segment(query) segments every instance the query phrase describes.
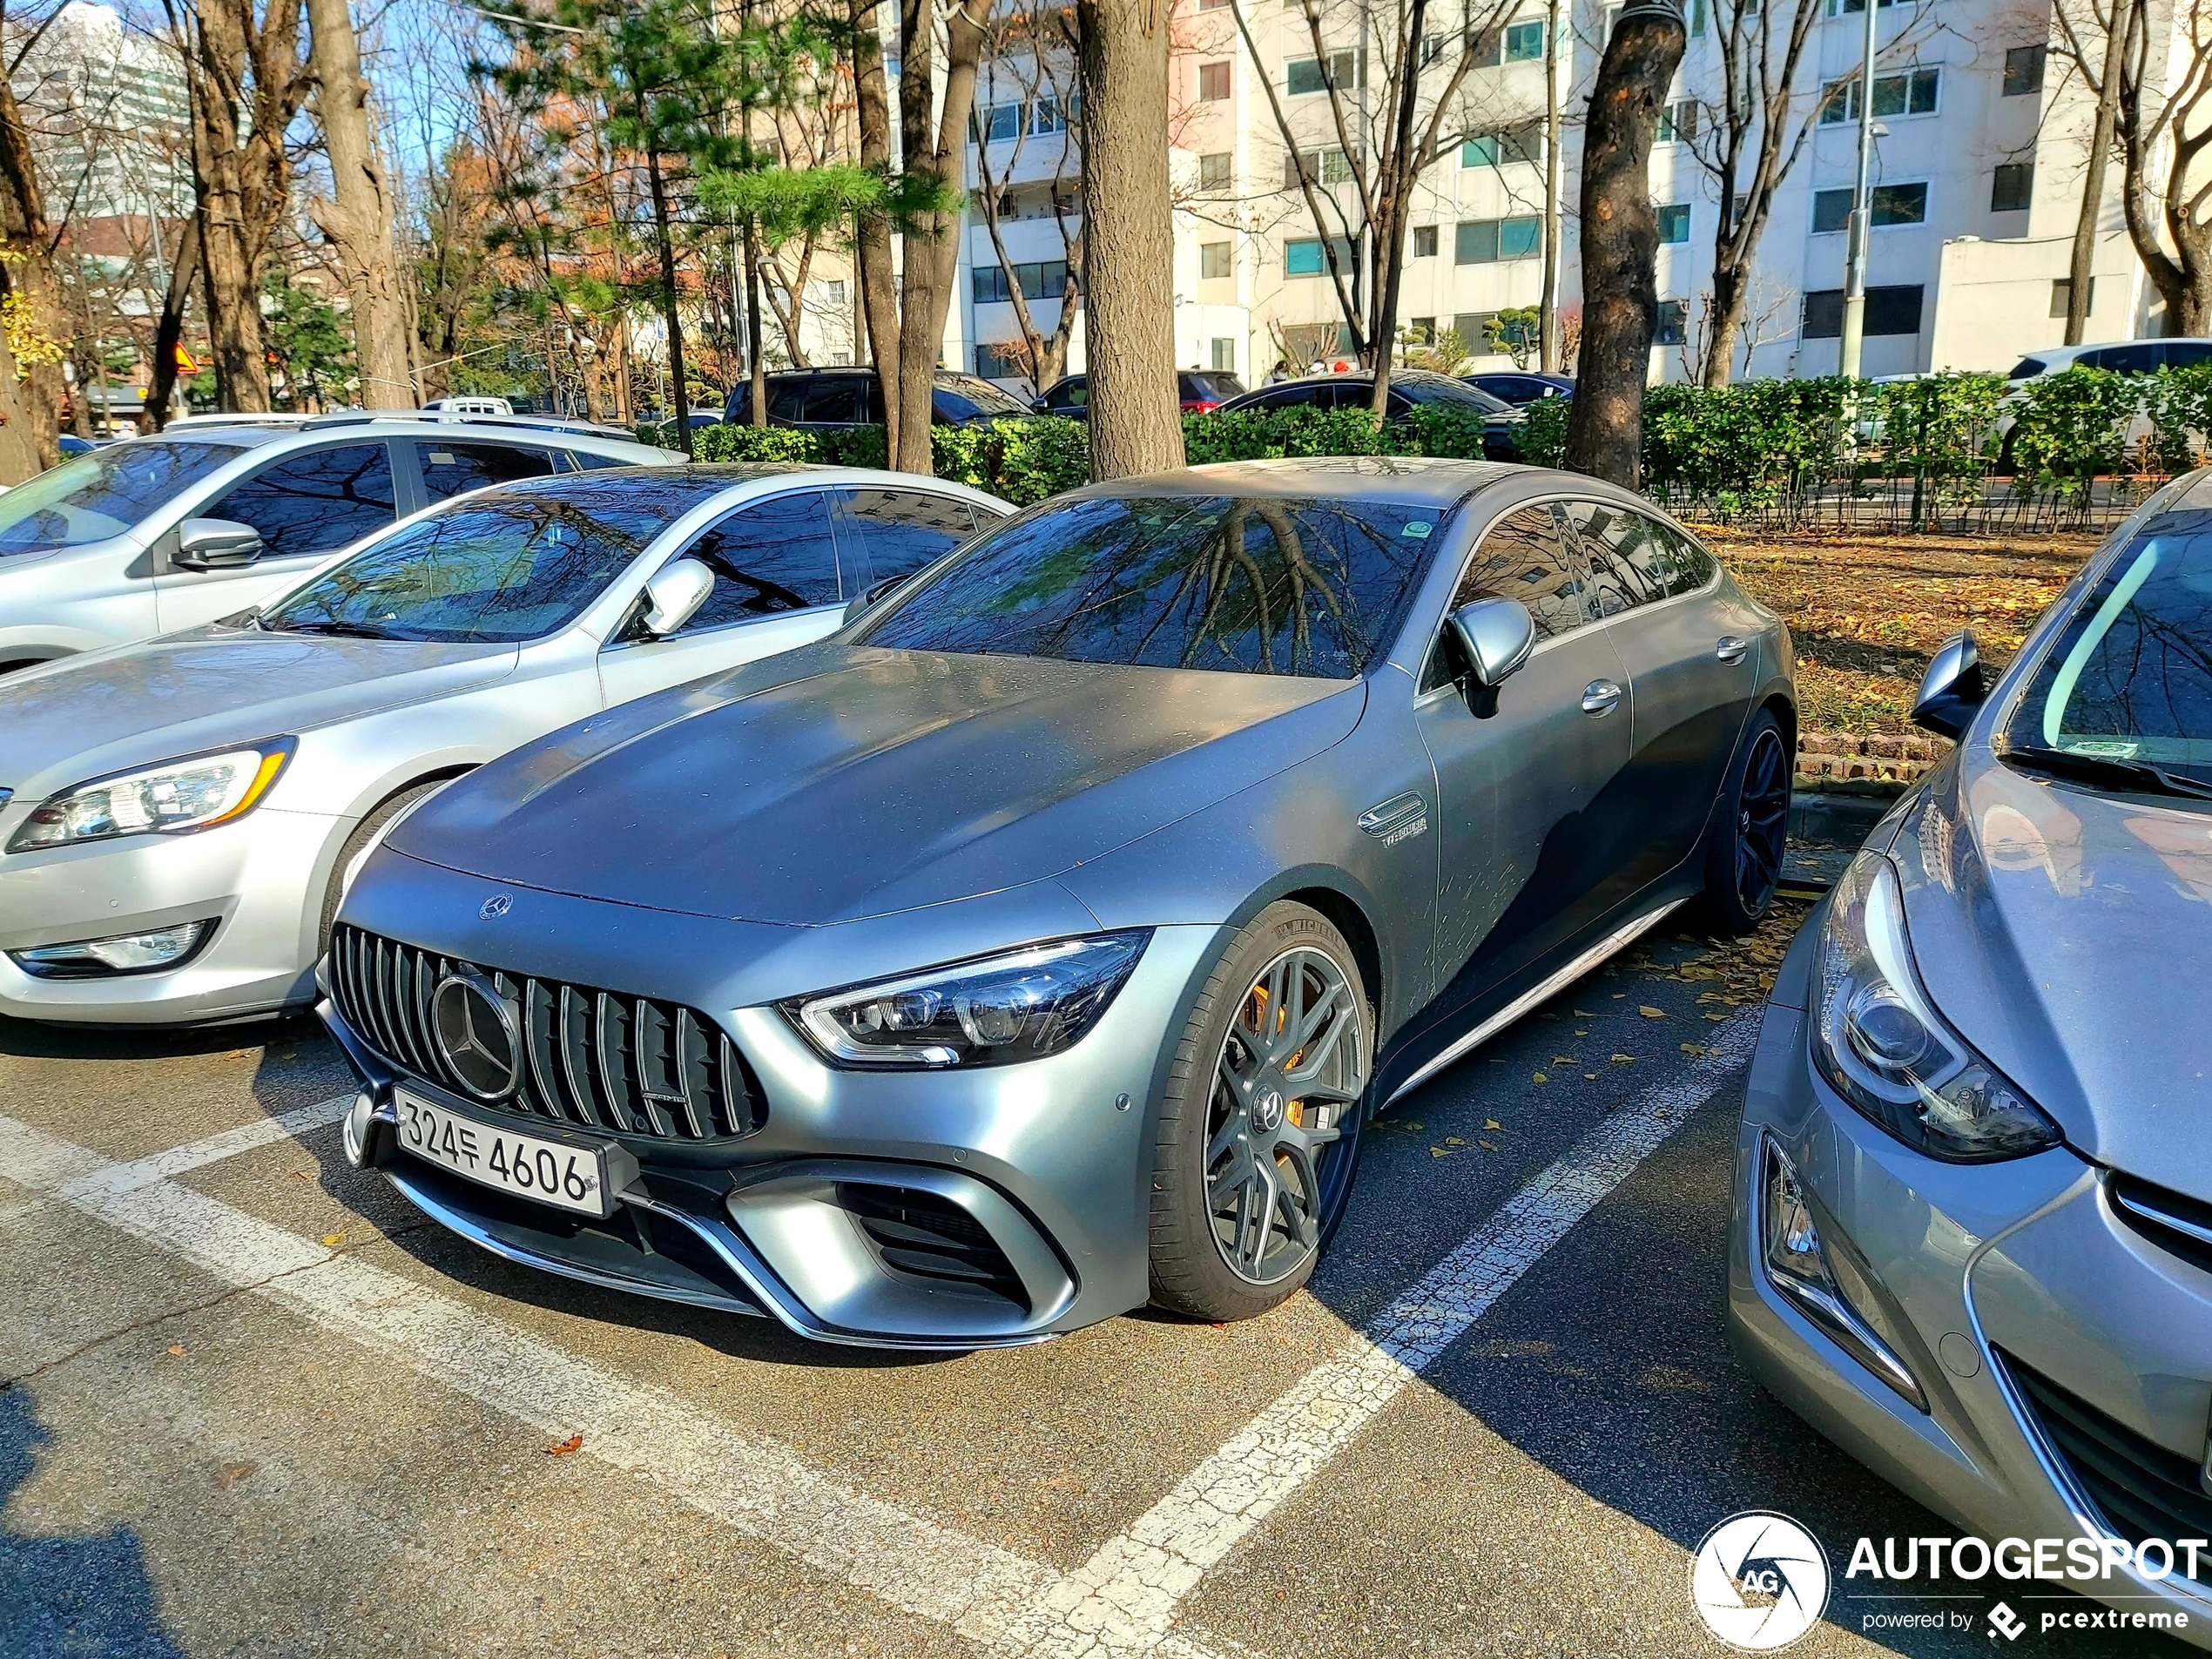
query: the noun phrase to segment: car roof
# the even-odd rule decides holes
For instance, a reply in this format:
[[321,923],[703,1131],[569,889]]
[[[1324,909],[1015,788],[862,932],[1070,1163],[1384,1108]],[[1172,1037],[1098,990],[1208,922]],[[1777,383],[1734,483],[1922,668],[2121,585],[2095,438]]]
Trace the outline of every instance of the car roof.
[[455,500],[473,499],[487,495],[527,495],[586,504],[599,502],[616,505],[644,490],[660,490],[680,502],[679,514],[747,485],[784,479],[806,479],[826,485],[845,483],[918,488],[989,502],[1008,512],[1005,502],[953,481],[853,467],[778,462],[727,462],[649,465],[556,475],[497,484]]
[[244,441],[262,443],[287,435],[311,437],[366,435],[455,439],[491,436],[516,442],[581,442],[655,453],[665,453],[638,441],[631,430],[597,422],[550,416],[475,414],[442,410],[356,410],[306,416],[266,414],[192,415],[172,420],[161,435],[185,437],[217,433],[260,435]]
[[1496,462],[1434,457],[1343,456],[1283,458],[1216,463],[1092,484],[1055,499],[1101,498],[1136,495],[1150,496],[1217,496],[1226,494],[1285,498],[1348,496],[1403,506],[1449,509],[1500,479],[1527,474],[1530,469]]

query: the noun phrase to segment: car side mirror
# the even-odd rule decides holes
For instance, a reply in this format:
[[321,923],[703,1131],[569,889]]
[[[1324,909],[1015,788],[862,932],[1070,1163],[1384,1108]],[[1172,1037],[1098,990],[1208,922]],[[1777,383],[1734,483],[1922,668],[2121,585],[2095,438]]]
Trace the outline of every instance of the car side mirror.
[[1936,651],[1922,680],[1909,717],[1917,725],[1954,740],[1961,737],[1986,697],[1986,678],[1979,658],[1978,644],[1970,631],[1963,631],[1945,642]]
[[1479,687],[1493,691],[1527,661],[1537,638],[1533,616],[1519,600],[1500,597],[1477,600],[1451,613],[1447,620]]
[[236,522],[205,517],[187,519],[179,527],[178,546],[171,562],[178,567],[197,572],[246,567],[256,562],[265,550],[262,535],[251,526]]
[[646,608],[638,625],[651,637],[664,637],[678,631],[696,615],[713,590],[716,578],[711,568],[696,558],[680,557],[665,565],[646,582],[644,592]]
[[849,624],[880,600],[887,597],[911,578],[910,575],[900,575],[885,578],[873,584],[847,605],[841,622]]

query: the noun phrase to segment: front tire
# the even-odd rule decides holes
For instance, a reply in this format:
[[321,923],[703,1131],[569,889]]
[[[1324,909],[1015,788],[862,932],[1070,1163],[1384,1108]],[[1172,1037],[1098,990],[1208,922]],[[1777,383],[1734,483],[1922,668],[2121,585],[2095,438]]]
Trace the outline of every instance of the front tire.
[[1223,951],[1194,1005],[1177,1049],[1156,1130],[1150,1215],[1150,1283],[1155,1305],[1211,1322],[1248,1318],[1274,1308],[1305,1284],[1343,1214],[1357,1170],[1366,1093],[1372,1066],[1374,1015],[1353,952],[1334,924],[1306,906],[1281,900],[1264,908]]
[[1780,880],[1786,845],[1792,765],[1779,720],[1771,710],[1762,710],[1754,717],[1720,801],[1708,846],[1703,909],[1705,926],[1723,936],[1739,936],[1757,929],[1770,908]]

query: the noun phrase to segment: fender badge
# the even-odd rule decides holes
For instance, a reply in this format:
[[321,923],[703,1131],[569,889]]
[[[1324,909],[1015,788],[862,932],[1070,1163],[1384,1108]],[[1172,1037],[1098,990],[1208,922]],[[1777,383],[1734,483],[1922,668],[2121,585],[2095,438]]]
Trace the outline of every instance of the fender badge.
[[1358,821],[1362,831],[1380,840],[1386,847],[1424,833],[1428,826],[1425,800],[1420,793],[1410,792],[1393,798],[1363,813]]

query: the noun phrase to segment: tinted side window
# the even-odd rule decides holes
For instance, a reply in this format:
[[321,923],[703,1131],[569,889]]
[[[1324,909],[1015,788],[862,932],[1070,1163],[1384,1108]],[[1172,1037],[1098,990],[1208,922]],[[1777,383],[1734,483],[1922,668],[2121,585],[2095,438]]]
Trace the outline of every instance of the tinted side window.
[[294,455],[266,468],[206,510],[206,516],[247,523],[261,533],[266,557],[280,558],[332,550],[395,522],[393,474],[386,446],[381,442],[327,448]]
[[859,554],[846,563],[860,572],[852,586],[867,586],[895,577],[908,576],[967,539],[976,529],[971,507],[959,499],[921,490],[865,489],[851,491],[845,502],[846,528],[851,538],[846,550]]
[[972,418],[981,413],[978,404],[961,394],[939,387],[933,394],[933,408],[935,417],[941,421],[954,422]]
[[818,381],[809,388],[805,403],[805,420],[811,423],[860,424],[866,418],[866,383],[857,377],[840,376]]
[[2096,354],[2099,360],[2095,366],[2111,372],[2129,374],[2155,372],[2163,362],[2164,348],[2161,342],[2136,342],[2110,348]]
[[482,443],[425,443],[416,445],[425,489],[430,501],[442,501],[483,486],[551,475],[556,469],[553,452],[548,449]]
[[772,421],[797,421],[804,418],[804,408],[808,388],[806,380],[771,380],[768,388],[768,417]]
[[701,609],[680,632],[687,634],[768,615],[837,602],[845,596],[840,585],[829,502],[822,493],[810,492],[752,503],[718,522],[685,550],[715,571],[716,586]]
[[2170,341],[2165,344],[2165,360],[2167,366],[2175,368],[2194,366],[2212,360],[2212,346],[2202,342]]
[[1501,519],[1485,534],[1449,601],[1453,610],[1486,597],[1508,597],[1519,600],[1531,611],[1540,637],[1558,637],[1584,624],[1581,578],[1560,539],[1549,505],[1541,504],[1519,508]]
[[1672,558],[1673,572],[1669,585],[1669,593],[1692,592],[1703,588],[1715,575],[1716,563],[1712,556],[1692,538],[1671,527],[1661,526]]
[[1606,503],[1583,502],[1568,503],[1569,518],[1581,536],[1590,565],[1594,608],[1598,617],[1608,617],[1668,596],[1674,570],[1673,552],[1657,524],[1638,514]]

